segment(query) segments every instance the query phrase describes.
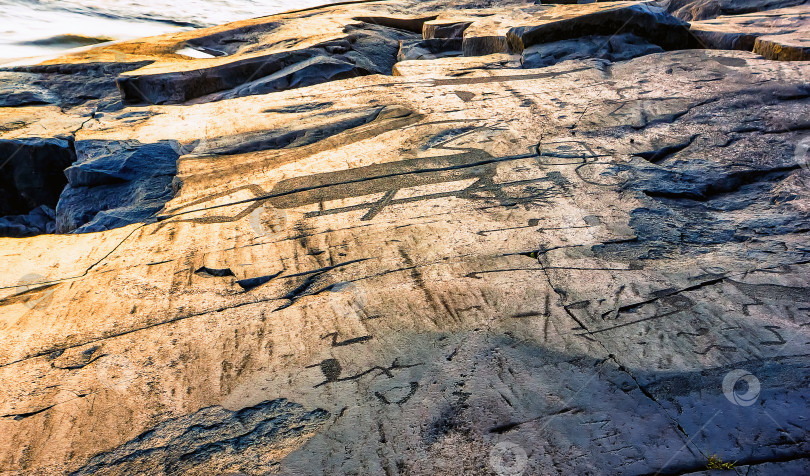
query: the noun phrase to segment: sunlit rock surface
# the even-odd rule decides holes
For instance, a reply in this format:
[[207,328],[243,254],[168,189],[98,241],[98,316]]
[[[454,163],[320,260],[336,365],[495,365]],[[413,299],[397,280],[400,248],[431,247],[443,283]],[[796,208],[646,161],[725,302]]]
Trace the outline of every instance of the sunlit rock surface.
[[[0,466],[6,474],[387,474],[391,475],[640,474],[707,474],[711,462],[733,463],[738,474],[807,474],[810,470],[810,359],[809,137],[810,63],[735,49],[696,49],[687,21],[725,15],[729,30],[740,24],[726,2],[671,2],[668,12],[653,2],[618,2],[590,5],[405,0],[337,5],[91,49],[39,65],[1,71],[0,150],[19,145],[3,157],[1,234],[26,238],[0,238],[3,271],[0,281]],[[576,27],[594,24],[594,11],[628,23],[613,32]],[[753,9],[795,7],[798,2],[750,2]],[[200,59],[177,53],[186,47],[204,53]]]

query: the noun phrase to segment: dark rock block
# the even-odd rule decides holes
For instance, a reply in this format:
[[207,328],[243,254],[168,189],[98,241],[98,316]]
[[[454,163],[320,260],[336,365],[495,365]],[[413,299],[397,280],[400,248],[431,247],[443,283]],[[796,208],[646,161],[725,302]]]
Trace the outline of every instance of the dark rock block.
[[252,80],[271,75],[289,66],[312,58],[316,54],[309,50],[292,51],[245,59],[208,68],[186,71],[137,75],[125,75],[117,78],[116,83],[125,101],[130,102],[147,102],[155,104],[164,104],[181,103],[195,98],[245,85]]
[[152,61],[140,61],[142,62],[57,64],[51,65],[21,66],[10,69],[11,73],[25,74],[25,86],[15,91],[11,99],[4,99],[15,106],[35,104],[55,104],[65,108],[76,107],[91,101],[97,103],[100,110],[112,110],[120,107],[121,99],[115,84],[115,77],[126,71],[137,69],[148,65]]
[[436,39],[440,38],[447,39],[462,39],[464,32],[473,22],[471,21],[450,21],[450,22],[435,20],[424,24],[422,32],[424,39]]
[[314,85],[326,82],[371,74],[368,70],[357,66],[351,62],[327,56],[317,56],[287,67],[269,76],[245,84],[235,88],[219,98],[232,98],[253,95],[265,94]]
[[186,42],[186,46],[217,56],[225,56],[235,54],[244,48],[253,46],[259,44],[263,35],[270,33],[279,27],[281,23],[273,22],[253,25],[249,25],[242,27],[196,38]]
[[186,71],[135,75],[121,75],[116,81],[125,100],[131,102],[147,102],[155,104],[168,104],[181,103],[197,98],[224,92],[206,99],[213,100],[262,94],[313,85],[368,74],[390,74],[395,63],[400,40],[417,38],[414,34],[381,26],[364,24],[346,26],[346,38],[325,42],[312,47],[244,59],[209,67]]
[[631,33],[667,50],[686,48],[690,43],[689,39],[688,24],[670,15],[662,8],[645,4],[637,4],[623,7],[611,8],[587,14],[544,23],[538,25],[512,28],[506,35],[509,47],[513,53],[521,53],[527,48],[534,45],[578,38],[588,35],[604,35],[609,36],[617,34]]
[[176,162],[179,156],[178,146],[171,142],[152,144],[141,144],[136,141],[109,142],[97,141],[84,141],[77,144],[78,162],[65,172],[70,182],[63,192],[56,208],[57,224],[56,228],[59,233],[101,231],[147,220],[154,216],[173,195],[172,183],[176,172]]
[[400,49],[397,57],[398,61],[415,60],[423,60],[454,56],[462,56],[462,38],[445,39],[412,40],[404,40],[400,42]]
[[344,30],[348,33],[346,39],[352,48],[345,55],[358,65],[376,74],[391,75],[393,68],[397,61],[397,57],[400,40],[418,39],[422,36],[404,31],[365,24],[361,27],[350,25]]
[[410,18],[388,17],[383,16],[357,17],[354,20],[363,22],[375,25],[417,33],[422,33],[425,22],[435,20],[438,16],[434,15],[432,16]]
[[124,141],[116,143],[111,143],[103,141],[81,141],[76,143],[77,162],[65,170],[65,174],[71,187],[105,185],[132,181],[142,178],[145,173],[151,176],[164,175],[175,175],[177,154],[170,143],[142,144],[136,141]]
[[60,101],[56,95],[50,92],[45,88],[33,84],[38,80],[38,76],[30,73],[0,72],[0,107],[18,107],[51,104],[56,104]]
[[524,50],[521,60],[523,68],[543,68],[567,60],[582,60],[592,58],[604,59],[612,62],[628,60],[636,57],[663,52],[661,47],[633,34],[624,34],[612,36],[593,36],[536,45],[530,47]]
[[672,0],[667,3],[667,10],[680,19],[687,21],[702,20],[717,17],[723,15],[736,15],[799,5],[808,4],[807,0]]

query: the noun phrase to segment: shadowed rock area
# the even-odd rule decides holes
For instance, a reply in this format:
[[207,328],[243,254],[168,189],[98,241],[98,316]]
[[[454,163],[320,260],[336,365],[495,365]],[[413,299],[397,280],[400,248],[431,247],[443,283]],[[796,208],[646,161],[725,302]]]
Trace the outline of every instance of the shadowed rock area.
[[[0,466],[5,474],[570,475],[796,474],[810,474],[810,292],[810,63],[806,54],[808,4],[800,1],[578,2],[401,0],[333,5],[82,50],[36,65],[0,70],[0,263]],[[193,58],[180,53],[189,47],[211,57]]]

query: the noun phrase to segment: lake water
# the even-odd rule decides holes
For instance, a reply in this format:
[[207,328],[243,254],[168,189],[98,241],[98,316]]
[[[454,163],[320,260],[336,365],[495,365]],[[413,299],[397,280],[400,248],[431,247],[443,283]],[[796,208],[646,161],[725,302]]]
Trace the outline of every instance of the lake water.
[[186,0],[166,1],[146,0],[142,1],[128,0],[0,0],[0,58],[18,58],[53,54],[63,50],[83,46],[105,40],[125,40],[187,29],[211,26],[238,20],[259,17],[290,10],[305,8],[335,2],[328,0]]

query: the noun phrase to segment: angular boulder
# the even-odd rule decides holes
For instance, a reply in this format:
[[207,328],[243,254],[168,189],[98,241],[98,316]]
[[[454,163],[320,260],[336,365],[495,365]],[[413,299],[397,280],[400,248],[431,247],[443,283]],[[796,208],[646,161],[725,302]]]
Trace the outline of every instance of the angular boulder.
[[147,220],[155,215],[173,195],[172,185],[177,169],[177,160],[181,152],[176,143],[141,144],[136,141],[107,142],[103,141],[79,141],[76,145],[78,160],[64,172],[68,182],[56,205],[56,229],[60,233],[101,231]]
[[670,15],[662,8],[650,3],[626,2],[586,5],[577,5],[576,8],[559,6],[537,17],[531,25],[512,28],[507,32],[507,39],[510,50],[514,53],[520,53],[525,49],[532,45],[572,39],[590,35],[604,35],[608,36],[625,33],[633,34],[667,50],[686,48],[689,44],[688,24]]

